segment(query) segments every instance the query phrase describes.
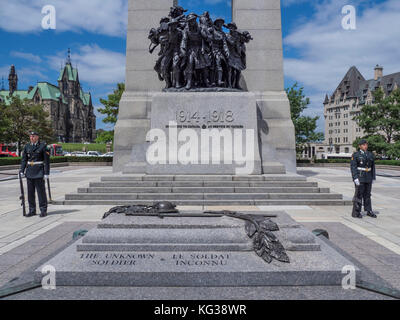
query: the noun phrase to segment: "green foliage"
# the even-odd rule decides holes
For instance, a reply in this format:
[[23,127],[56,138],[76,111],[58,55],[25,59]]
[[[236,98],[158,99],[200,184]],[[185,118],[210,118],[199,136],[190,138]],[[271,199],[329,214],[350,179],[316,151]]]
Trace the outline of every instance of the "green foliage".
[[[87,162],[94,162],[103,163],[107,162],[108,163],[113,161],[113,157],[51,157],[51,163],[66,163]],[[20,165],[21,161],[20,157],[13,158],[9,157],[11,158],[0,158],[0,166],[19,165]]]
[[117,84],[117,88],[118,89],[114,90],[113,94],[108,95],[108,99],[100,99],[100,101],[104,106],[104,108],[101,108],[97,110],[102,114],[106,115],[106,116],[103,120],[104,123],[109,123],[115,125],[117,121],[118,117],[119,107],[119,103],[123,93],[125,90],[125,84],[123,83],[119,83]]
[[[400,158],[400,89],[394,90],[390,95],[386,96],[381,88],[373,92],[374,102],[373,104],[367,105],[367,104],[362,107],[360,115],[352,119],[358,121],[360,127],[364,129],[366,135],[364,138],[369,142],[369,150],[374,151],[378,154],[392,158]],[[359,140],[356,140],[353,145],[357,148]]]
[[315,132],[317,128],[317,122],[319,119],[318,115],[317,117],[302,116],[302,114],[308,107],[310,103],[310,99],[305,97],[304,92],[304,88],[298,88],[298,84],[296,82],[291,88],[287,88],[286,91],[289,99],[291,110],[291,117],[295,127],[296,144],[297,152],[300,153],[304,150],[305,144],[312,142],[318,142],[324,140],[324,134],[321,132]]
[[[319,159],[314,161],[316,162],[314,163],[337,163],[350,164],[350,160],[338,159]],[[400,166],[400,160],[377,160],[376,159],[375,164],[378,165],[396,166]],[[303,163],[310,164],[311,162],[310,160],[304,159],[299,160],[298,158],[297,163]]]
[[0,102],[0,142],[6,142],[7,140],[8,129],[11,125],[10,119],[6,117],[7,112],[6,108],[8,107],[4,104],[1,104]]
[[96,139],[96,143],[101,144],[106,144],[109,142],[113,143],[114,139],[114,131],[103,131],[98,134]]
[[50,143],[54,141],[54,135],[51,123],[48,119],[49,115],[44,109],[42,105],[35,105],[27,99],[22,100],[17,96],[12,96],[10,105],[0,104],[1,118],[2,118],[1,122],[0,135],[3,143],[11,143],[16,142],[20,151],[25,143],[29,143],[29,131],[34,130],[38,132],[41,140]]
[[351,160],[343,159],[319,159],[315,160],[315,163],[348,163],[349,163],[349,165]]
[[97,162],[101,163],[108,162],[113,162],[113,158],[111,157],[64,157],[67,158],[67,162]]
[[87,151],[97,151],[102,153],[106,153],[107,152],[107,148],[106,144],[97,143],[95,144],[72,143],[62,143],[59,145],[61,145],[64,151],[71,152],[77,151],[82,152],[85,148],[87,153]]

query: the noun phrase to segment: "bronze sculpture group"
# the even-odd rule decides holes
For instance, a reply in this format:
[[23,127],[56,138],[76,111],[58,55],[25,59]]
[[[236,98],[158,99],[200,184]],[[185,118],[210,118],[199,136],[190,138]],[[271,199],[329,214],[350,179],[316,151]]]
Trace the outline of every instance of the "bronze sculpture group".
[[[152,53],[160,45],[159,57],[156,63],[155,69],[160,80],[166,82],[165,90],[174,90],[184,88],[188,90],[199,88],[226,88],[242,90],[240,84],[241,72],[246,69],[246,44],[253,39],[248,31],[240,31],[234,23],[225,24],[224,19],[218,18],[213,22],[208,11],[200,16],[193,13],[185,15],[186,10],[179,6],[173,6],[168,17],[163,17],[160,22],[160,27],[151,29],[149,36],[151,43],[148,51]],[[228,34],[224,32],[223,27],[229,30]]]

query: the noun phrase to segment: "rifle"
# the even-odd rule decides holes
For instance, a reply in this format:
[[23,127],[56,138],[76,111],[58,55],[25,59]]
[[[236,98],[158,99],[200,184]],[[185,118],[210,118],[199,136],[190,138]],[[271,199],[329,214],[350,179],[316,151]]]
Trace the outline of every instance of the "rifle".
[[360,186],[359,185],[355,185],[355,192],[352,202],[353,200],[353,210],[352,215],[353,217],[357,215],[357,214],[361,214],[362,204],[362,200],[359,196],[359,190]]
[[21,202],[21,205],[23,209],[23,215],[25,218],[26,214],[25,197],[23,182],[21,174],[21,172],[18,173],[20,184],[20,188],[21,194],[20,198]]
[[52,203],[52,198],[51,194],[50,181],[48,177],[47,180],[48,193],[49,197],[49,203]]

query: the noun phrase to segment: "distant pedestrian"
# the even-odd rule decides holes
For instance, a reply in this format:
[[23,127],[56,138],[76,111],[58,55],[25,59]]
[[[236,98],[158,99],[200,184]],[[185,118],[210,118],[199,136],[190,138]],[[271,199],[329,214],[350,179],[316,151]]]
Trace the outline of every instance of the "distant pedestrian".
[[356,190],[353,202],[354,203],[353,207],[352,216],[355,218],[362,218],[361,210],[363,205],[369,217],[377,218],[377,215],[372,211],[371,194],[373,181],[376,180],[376,172],[374,155],[368,151],[368,142],[363,138],[359,143],[359,151],[353,154],[351,162],[351,171]]
[[30,143],[26,145],[23,151],[20,172],[23,175],[27,177],[29,211],[27,218],[36,215],[36,211],[35,190],[38,192],[39,207],[41,212],[40,217],[44,217],[47,216],[47,209],[48,203],[45,188],[45,179],[49,178],[50,170],[50,153],[45,143],[41,143],[37,132],[34,131],[30,133]]

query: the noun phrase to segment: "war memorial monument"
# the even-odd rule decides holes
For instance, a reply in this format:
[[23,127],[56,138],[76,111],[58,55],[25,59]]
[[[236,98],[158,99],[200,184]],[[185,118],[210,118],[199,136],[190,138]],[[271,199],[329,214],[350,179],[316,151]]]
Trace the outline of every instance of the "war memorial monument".
[[[185,10],[170,1],[160,0],[150,1],[130,0],[127,52],[127,90],[123,97],[116,132],[116,154],[114,170],[124,172],[114,177],[126,181],[154,181],[172,185],[190,181],[200,183],[201,189],[209,183],[242,183],[265,182],[268,177],[284,177],[287,171],[295,178],[295,153],[294,130],[290,117],[289,103],[283,88],[282,51],[279,1],[233,1],[233,23],[227,23],[222,19],[211,20],[208,12],[199,15],[192,13],[185,14]],[[138,199],[133,203],[112,208],[97,227],[46,263],[56,269],[57,286],[211,287],[238,286],[280,286],[297,285],[309,286],[340,285],[343,277],[342,268],[352,263],[281,211],[265,213],[261,212],[205,211],[177,210],[175,205],[165,201],[169,198],[156,193],[160,201]],[[193,143],[177,138],[183,132],[192,139],[191,132],[200,137],[206,130],[225,131],[224,140],[240,138],[216,150],[198,139],[193,150],[189,150]],[[237,145],[242,144],[246,157],[241,150],[241,167],[234,156],[227,162],[225,158]],[[152,140],[148,133],[151,129],[156,131],[160,148],[151,156]],[[179,154],[171,154],[170,149],[185,148],[186,164],[180,163]],[[42,276],[41,267],[35,272],[39,280]],[[216,163],[215,158],[225,160]],[[226,34],[223,25],[230,31]],[[187,153],[194,153],[198,159]]]

